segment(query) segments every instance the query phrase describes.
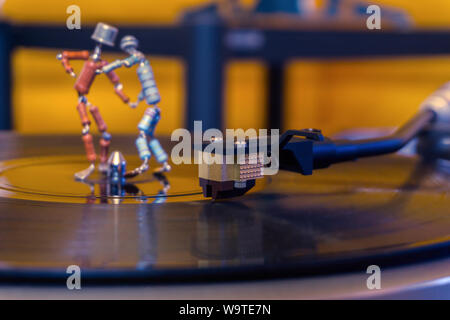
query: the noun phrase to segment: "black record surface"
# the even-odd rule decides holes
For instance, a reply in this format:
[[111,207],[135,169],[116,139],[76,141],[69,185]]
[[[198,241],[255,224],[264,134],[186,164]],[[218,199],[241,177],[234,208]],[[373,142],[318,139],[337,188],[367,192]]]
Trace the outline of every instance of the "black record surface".
[[[3,281],[23,279],[46,280],[67,278],[66,268],[71,265],[80,265],[84,279],[95,281],[121,280],[158,281],[272,277],[349,270],[363,270],[373,264],[382,267],[389,264],[406,263],[450,254],[450,174],[444,164],[423,164],[416,158],[390,156],[337,165],[317,172],[309,177],[283,172],[259,182],[254,191],[241,198],[215,202],[201,198],[195,166],[175,166],[173,172],[166,175],[172,189],[165,197],[158,196],[159,183],[150,176],[137,179],[132,183],[147,195],[144,202],[142,196],[125,196],[122,200],[102,195],[95,187],[92,194],[89,187],[73,183],[71,161],[77,166],[83,151],[78,137],[22,137],[1,134],[0,169],[0,277]],[[118,137],[113,148],[122,150],[132,165],[138,162],[133,156],[133,137]],[[59,186],[52,190],[52,181]]]

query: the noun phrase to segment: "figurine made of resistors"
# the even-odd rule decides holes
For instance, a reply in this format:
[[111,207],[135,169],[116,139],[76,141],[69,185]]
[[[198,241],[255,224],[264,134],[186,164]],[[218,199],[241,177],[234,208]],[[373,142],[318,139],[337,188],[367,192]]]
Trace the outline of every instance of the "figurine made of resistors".
[[149,106],[146,110],[143,117],[138,125],[139,132],[139,136],[136,141],[136,145],[142,162],[141,166],[125,174],[125,177],[130,178],[138,175],[148,170],[150,157],[153,154],[158,162],[162,165],[156,172],[167,172],[171,170],[168,160],[168,156],[162,147],[160,143],[154,136],[155,129],[160,119],[160,110],[157,105],[161,99],[154,77],[153,71],[149,62],[145,57],[143,53],[137,50],[139,42],[134,36],[129,35],[122,38],[120,45],[121,49],[130,55],[122,60],[117,60],[110,64],[103,67],[100,72],[109,73],[113,70],[123,66],[130,67],[134,65],[138,65],[137,74],[142,87],[137,102],[128,104],[134,109],[144,99]]
[[[57,59],[61,61],[66,72],[76,79],[74,87],[79,96],[77,108],[81,121],[83,127],[82,132],[82,138],[85,147],[87,158],[90,163],[88,168],[75,174],[75,178],[79,180],[85,180],[95,169],[95,165],[97,156],[95,150],[92,136],[90,132],[90,121],[88,117],[87,106],[97,126],[99,131],[102,135],[100,141],[100,160],[99,171],[106,174],[108,170],[108,152],[111,140],[111,136],[107,130],[107,126],[100,113],[98,107],[91,104],[86,97],[94,80],[98,73],[97,71],[109,63],[101,58],[101,48],[102,44],[110,46],[114,46],[114,42],[118,32],[118,29],[103,23],[98,23],[94,32],[91,37],[97,44],[91,56],[88,51],[64,51],[57,55]],[[122,92],[122,85],[119,78],[115,72],[111,71],[105,73],[114,86],[116,93],[124,103],[129,103],[129,98]],[[86,60],[80,73],[77,77],[70,63],[70,60]]]

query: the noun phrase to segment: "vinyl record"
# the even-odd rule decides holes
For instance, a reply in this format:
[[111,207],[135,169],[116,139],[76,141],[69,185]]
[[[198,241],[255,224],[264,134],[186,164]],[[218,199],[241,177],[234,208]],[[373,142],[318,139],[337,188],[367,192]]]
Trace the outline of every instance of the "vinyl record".
[[[73,180],[73,173],[85,166],[78,140],[67,138],[62,145],[57,138],[17,137],[2,138],[10,147],[0,155],[0,274],[2,281],[32,280],[49,281],[67,277],[66,268],[71,265],[79,265],[87,281],[163,281],[208,279],[261,278],[359,270],[373,264],[382,265],[405,263],[449,255],[450,251],[450,185],[449,172],[444,163],[423,163],[416,157],[389,156],[336,165],[307,176],[284,172],[258,181],[256,186],[249,194],[239,198],[214,202],[203,198],[198,184],[197,169],[194,165],[173,166],[173,170],[162,177],[149,173],[131,180],[120,190],[113,190],[96,174],[84,183]],[[117,139],[114,148],[123,151],[130,167],[140,164],[127,137]]]

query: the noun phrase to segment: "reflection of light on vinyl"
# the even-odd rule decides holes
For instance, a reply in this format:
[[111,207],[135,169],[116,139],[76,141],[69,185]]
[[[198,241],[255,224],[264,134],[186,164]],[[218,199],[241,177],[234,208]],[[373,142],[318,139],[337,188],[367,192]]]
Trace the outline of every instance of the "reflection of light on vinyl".
[[[27,158],[0,162],[0,196],[17,199],[72,203],[84,203],[88,197],[101,198],[105,196],[102,192],[101,180],[105,180],[98,172],[84,182],[75,181],[73,173],[87,166],[86,161],[83,156],[59,156],[51,157]],[[181,171],[178,166],[174,166],[173,171],[166,175],[171,185],[167,195],[167,201],[189,201],[202,199],[198,182],[195,178],[195,167],[184,167]],[[157,198],[160,191],[163,187],[160,182],[151,173],[152,167],[147,174],[131,179],[127,188],[139,190],[139,197],[132,192],[121,197],[124,203],[136,203],[136,198],[142,197],[142,194],[149,198]],[[129,155],[130,161],[129,166],[139,165],[139,159]]]

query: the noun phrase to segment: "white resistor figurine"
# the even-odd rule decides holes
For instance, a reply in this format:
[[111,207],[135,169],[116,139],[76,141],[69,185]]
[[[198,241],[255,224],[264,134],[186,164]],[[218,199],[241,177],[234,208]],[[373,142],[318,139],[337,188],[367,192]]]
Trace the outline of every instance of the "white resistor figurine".
[[168,156],[162,147],[160,143],[154,136],[155,129],[160,119],[160,110],[157,105],[161,99],[154,77],[154,74],[149,62],[145,57],[143,53],[137,50],[139,42],[134,36],[128,35],[121,38],[120,48],[130,55],[125,59],[116,61],[103,67],[100,72],[107,73],[122,66],[131,67],[138,64],[137,72],[139,80],[142,86],[142,90],[138,96],[138,100],[134,103],[130,103],[131,108],[135,108],[144,99],[149,106],[145,112],[143,117],[138,125],[140,133],[136,141],[136,145],[139,155],[143,162],[140,167],[126,173],[125,177],[128,178],[136,176],[148,170],[149,166],[149,161],[153,152],[156,159],[162,166],[155,171],[158,172],[167,172],[171,170],[168,160]]

